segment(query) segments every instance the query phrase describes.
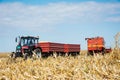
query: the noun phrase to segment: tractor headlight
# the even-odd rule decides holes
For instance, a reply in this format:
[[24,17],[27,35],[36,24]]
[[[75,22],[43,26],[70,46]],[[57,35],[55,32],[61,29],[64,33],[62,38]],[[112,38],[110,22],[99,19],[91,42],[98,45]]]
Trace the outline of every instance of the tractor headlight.
[[21,50],[17,50],[16,52],[21,52]]

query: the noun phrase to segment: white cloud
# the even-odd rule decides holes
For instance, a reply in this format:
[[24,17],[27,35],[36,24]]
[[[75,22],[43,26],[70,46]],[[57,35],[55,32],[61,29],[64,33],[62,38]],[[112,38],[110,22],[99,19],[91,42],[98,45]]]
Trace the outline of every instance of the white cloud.
[[118,17],[110,17],[106,19],[106,21],[115,22],[120,22],[120,16],[116,16]]
[[106,3],[88,2],[84,2],[80,3],[53,3],[46,5],[27,5],[20,3],[1,3],[0,6],[0,25],[3,26],[11,27],[26,28],[26,29],[29,28],[30,30],[38,28],[44,29],[48,28],[52,28],[52,26],[54,26],[58,24],[62,24],[77,23],[97,22],[104,22],[102,21],[111,22],[120,22],[120,17],[116,18],[118,17],[116,16],[120,16],[120,3]]

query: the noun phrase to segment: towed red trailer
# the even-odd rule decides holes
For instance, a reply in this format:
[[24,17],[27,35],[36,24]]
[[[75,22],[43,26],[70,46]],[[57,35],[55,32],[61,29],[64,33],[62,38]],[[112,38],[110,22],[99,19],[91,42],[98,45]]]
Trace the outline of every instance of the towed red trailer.
[[78,44],[65,44],[61,43],[47,42],[40,42],[39,45],[40,46],[42,50],[42,54],[45,55],[55,55],[53,54],[62,55],[76,55],[80,53],[80,45]]

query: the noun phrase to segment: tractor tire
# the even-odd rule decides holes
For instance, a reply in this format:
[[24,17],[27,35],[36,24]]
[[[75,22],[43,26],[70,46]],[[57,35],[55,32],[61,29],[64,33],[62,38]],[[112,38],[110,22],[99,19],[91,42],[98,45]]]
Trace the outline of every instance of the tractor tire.
[[29,55],[30,54],[26,53],[24,55],[24,60],[28,60],[27,59]]
[[19,53],[15,53],[15,58],[20,57],[20,54]]
[[10,58],[15,58],[15,52],[13,52],[10,54]]
[[16,58],[21,56],[17,53],[14,52],[10,54],[11,59],[12,58]]
[[37,47],[34,51],[34,52],[36,56],[36,58],[42,58],[42,50],[38,48]]

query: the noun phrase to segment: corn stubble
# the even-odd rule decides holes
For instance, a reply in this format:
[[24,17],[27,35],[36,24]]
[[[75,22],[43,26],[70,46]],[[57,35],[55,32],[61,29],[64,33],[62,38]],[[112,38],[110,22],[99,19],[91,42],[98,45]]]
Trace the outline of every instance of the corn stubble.
[[14,60],[7,58],[1,58],[0,61],[0,79],[3,80],[120,80],[120,53],[116,51],[111,52],[103,56],[102,55],[88,56],[84,55],[86,54],[81,54],[80,56],[74,57],[71,56],[67,57],[62,57],[60,56],[56,58],[50,57],[49,57],[45,59],[33,60],[35,59],[29,59],[25,61],[21,58]]

